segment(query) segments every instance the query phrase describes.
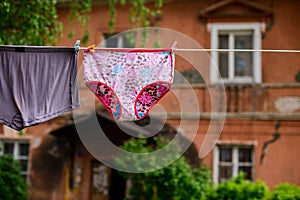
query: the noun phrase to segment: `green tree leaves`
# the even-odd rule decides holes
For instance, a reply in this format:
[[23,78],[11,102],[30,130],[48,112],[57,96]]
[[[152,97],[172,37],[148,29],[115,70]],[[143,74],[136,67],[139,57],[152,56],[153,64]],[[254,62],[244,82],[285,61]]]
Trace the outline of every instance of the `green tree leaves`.
[[[13,0],[2,0],[0,3],[0,26],[1,30],[0,35],[0,44],[11,45],[54,45],[61,36],[61,32],[63,28],[62,23],[58,21],[57,7],[57,0],[21,0],[17,1]],[[117,10],[116,5],[127,5],[130,10],[130,16],[128,20],[134,27],[149,26],[151,17],[157,17],[161,12],[161,8],[163,4],[163,0],[156,0],[151,4],[147,4],[145,0],[109,0],[108,3],[110,15],[110,19],[108,21],[108,25],[111,31],[114,29]],[[72,23],[78,22],[84,34],[81,39],[82,44],[86,44],[90,38],[90,31],[88,25],[90,19],[89,14],[92,8],[92,0],[73,0],[69,3],[62,0],[60,2],[70,7],[69,22]],[[76,34],[72,28],[67,36],[70,38],[74,38]],[[97,0],[93,1],[97,4]]]
[[7,44],[22,45],[43,45],[45,44],[50,45],[54,44],[57,40],[59,34],[62,29],[62,24],[57,21],[58,16],[55,5],[56,5],[56,0],[36,0],[32,1],[22,0],[18,1],[10,0],[3,0],[0,4],[0,18],[1,16],[0,25],[1,29],[0,34],[0,44]]
[[[89,21],[89,15],[88,15],[92,8],[92,4],[91,0],[80,0],[82,1],[75,0],[71,0],[69,20],[71,23],[78,22],[81,28],[84,32],[84,34],[82,38],[81,39],[81,43],[86,44],[89,40],[90,36],[90,32],[87,26],[87,25]],[[75,31],[73,30],[71,30],[68,36],[69,38],[73,38],[75,35]]]
[[116,6],[119,5],[123,5],[127,4],[130,9],[129,21],[133,26],[134,27],[147,27],[155,25],[150,23],[151,18],[155,18],[161,14],[161,9],[163,5],[163,0],[155,0],[154,2],[154,6],[148,3],[148,5],[146,0],[108,0],[109,3],[110,19],[108,22],[108,25],[111,31],[113,31],[115,23],[117,12]]
[[300,200],[300,188],[298,186],[291,184],[287,183],[283,183],[278,185],[277,185],[272,193],[271,198],[269,199],[274,200]]
[[25,200],[27,197],[27,187],[26,183],[24,179],[20,173],[20,166],[18,161],[13,160],[13,158],[9,156],[0,156],[0,199],[7,200]]
[[[128,173],[120,172],[125,178],[131,181],[130,195],[132,199],[140,199],[163,200],[169,199],[178,200],[184,199],[195,200],[199,200],[204,199],[206,190],[210,187],[210,173],[208,169],[204,167],[195,168],[191,167],[184,157],[181,157],[166,167],[152,172],[130,174]],[[146,153],[154,151],[163,147],[166,145],[170,145],[169,140],[163,137],[154,137],[152,143],[142,138],[128,140],[122,147],[123,149],[132,152]],[[118,160],[119,163],[124,165],[134,165],[143,167],[145,165],[159,165],[162,159],[167,159],[165,158],[153,159],[146,162],[140,160],[134,159],[134,157],[128,158],[129,162],[124,162],[124,160]],[[173,153],[178,152],[174,146],[170,146],[170,156]]]
[[216,200],[220,199],[227,200],[239,200],[243,199],[248,200],[262,200],[267,198],[269,194],[269,190],[267,186],[264,182],[260,181],[252,182],[244,179],[244,175],[241,173],[236,177],[231,179],[230,181],[221,183],[217,185],[214,188],[210,189],[207,195],[207,200]]

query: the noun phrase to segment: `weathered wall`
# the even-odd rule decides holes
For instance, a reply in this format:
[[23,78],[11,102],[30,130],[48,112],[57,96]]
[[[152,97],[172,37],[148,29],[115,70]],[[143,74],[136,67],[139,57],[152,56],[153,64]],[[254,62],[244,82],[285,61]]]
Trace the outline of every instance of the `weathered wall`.
[[[256,143],[255,150],[256,166],[255,171],[255,177],[263,179],[271,186],[284,181],[289,181],[300,185],[299,171],[297,167],[300,164],[296,157],[296,153],[300,145],[300,140],[297,132],[300,125],[299,120],[293,121],[281,121],[282,125],[279,132],[283,135],[277,142],[271,145],[267,153],[263,164],[259,165],[259,159],[264,142],[272,137],[276,120],[272,120],[272,116],[263,121],[247,119],[240,120],[238,119],[226,120],[220,141],[253,141]],[[233,113],[247,112],[274,113],[299,113],[300,109],[294,101],[294,105],[295,109],[290,110],[288,101],[290,97],[299,97],[299,87],[289,88],[288,90],[285,86],[275,87],[261,84],[253,87],[227,87],[227,111]],[[266,1],[255,1],[268,8],[273,9],[274,15],[274,19],[272,27],[263,34],[262,43],[262,49],[299,49],[300,45],[300,41],[298,37],[300,34],[300,27],[299,14],[300,2],[296,1],[264,0]],[[173,2],[164,3],[162,18],[159,23],[160,27],[167,28],[183,33],[194,39],[205,48],[210,48],[210,34],[205,24],[199,18],[199,11],[217,1],[209,1]],[[262,77],[263,83],[295,83],[295,76],[300,69],[300,57],[293,53],[262,53]],[[90,18],[89,28],[91,33],[91,39],[90,44],[99,44],[102,39],[102,33],[108,33],[107,22],[109,15],[106,6],[94,6]],[[120,6],[118,11],[115,28],[116,33],[130,28],[130,24],[128,24],[128,11],[126,7]],[[205,88],[201,87],[194,90],[197,95],[201,112],[210,112],[210,98],[209,94]],[[174,94],[168,94],[161,102],[169,112],[180,112],[180,104],[177,98]],[[195,141],[199,149],[208,125],[208,121],[202,119]],[[179,71],[183,71],[191,69],[191,65],[177,56],[175,69]],[[186,102],[182,105],[189,105],[192,111],[194,106],[189,103],[194,101],[185,95],[185,91],[181,89],[180,96],[186,97],[179,100]],[[58,45],[74,45],[74,40],[67,39],[68,28],[64,32],[64,38]],[[60,9],[59,14],[61,19],[66,26],[70,25],[67,20],[67,9]],[[212,155],[208,155],[204,160],[207,165],[212,166]],[[208,76],[209,72],[209,60],[206,60],[207,68],[204,76]],[[176,124],[179,122],[171,119],[170,124]],[[81,32],[77,25],[76,32]],[[236,19],[232,20],[237,22],[242,20]]]
[[[272,139],[275,124],[278,120],[270,118],[266,120],[238,119],[226,119],[222,134],[220,138],[220,142],[244,143],[251,142],[255,143],[255,178],[261,179],[272,187],[278,183],[287,181],[300,185],[300,159],[296,156],[300,149],[300,120],[289,121],[285,119],[279,121],[281,125],[279,132],[281,136],[278,140],[270,145],[264,159],[263,165],[259,163],[263,145],[268,140]],[[51,121],[26,129],[31,138],[30,169],[30,182],[32,199],[63,199],[65,192],[65,167],[70,156],[70,149],[66,147],[67,142],[49,135],[50,131],[64,125],[65,121]],[[274,23],[271,29],[262,37],[262,49],[300,49],[300,24],[299,15],[300,1],[292,0],[287,1],[275,0],[255,1],[274,10]],[[262,112],[278,112],[283,109],[288,109],[289,101],[277,101],[283,97],[299,97],[299,87],[290,88],[282,87],[269,87],[262,85],[255,89],[257,97],[253,95],[253,90],[250,86],[232,94],[231,89],[227,86],[227,111],[236,113],[257,111]],[[189,2],[183,1],[177,2],[171,1],[164,4],[162,19],[159,23],[161,27],[173,29],[190,36],[205,48],[210,48],[210,35],[205,24],[198,18],[199,11],[216,1],[193,1]],[[300,69],[300,57],[294,53],[262,53],[262,77],[263,83],[295,83],[295,75]],[[108,6],[93,6],[88,27],[91,34],[90,44],[99,44],[102,40],[102,34],[108,32],[107,23],[109,16]],[[68,19],[68,8],[59,8],[59,18],[64,24],[63,37],[57,45],[73,46],[76,39],[80,38],[83,33],[78,24],[69,24]],[[83,163],[82,186],[72,199],[83,199],[89,196],[90,173],[92,156],[85,150],[80,149],[84,152]],[[120,32],[130,28],[128,21],[128,8],[120,6],[118,10],[115,32]],[[194,90],[198,97],[201,112],[210,112],[210,98],[208,92],[202,86]],[[172,94],[168,94],[161,102],[169,112],[180,112],[178,99]],[[209,124],[209,120],[202,119],[196,123],[199,127],[195,141],[196,146],[200,148]],[[190,69],[190,64],[177,57],[175,70],[182,71]],[[183,89],[180,95],[192,111],[194,106],[188,103],[194,100],[186,96]],[[213,163],[212,152],[204,158],[203,162],[211,167]],[[74,39],[66,38],[72,26],[78,34]],[[178,126],[180,120],[167,120],[174,127]],[[207,69],[203,76],[209,76],[208,60],[206,60]],[[297,108],[287,113],[300,113],[300,108]],[[187,126],[184,130],[188,137],[191,127]],[[253,110],[253,101],[254,96],[256,104],[256,110]],[[82,59],[82,53],[79,53],[79,66]],[[82,101],[82,106],[90,103]],[[194,126],[193,120],[189,126]],[[230,94],[234,95],[230,101]]]

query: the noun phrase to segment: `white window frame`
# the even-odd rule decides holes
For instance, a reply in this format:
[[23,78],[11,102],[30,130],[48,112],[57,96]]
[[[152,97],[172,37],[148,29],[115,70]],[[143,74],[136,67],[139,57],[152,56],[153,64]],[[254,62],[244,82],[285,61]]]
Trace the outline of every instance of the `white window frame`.
[[[219,166],[220,162],[219,158],[220,154],[220,146],[223,146],[221,147],[227,146],[232,148],[232,164],[231,162],[232,170],[232,177],[236,177],[238,174],[238,170],[239,166],[247,166],[252,167],[252,177],[250,178],[254,179],[255,161],[255,150],[253,145],[236,145],[238,144],[230,145],[226,144],[222,144],[220,145],[216,145],[214,149],[213,150],[213,183],[215,183],[215,184],[219,183]],[[252,162],[250,163],[239,163],[238,157],[239,155],[238,154],[239,148],[243,148],[244,147],[252,148]]]
[[[211,49],[218,49],[219,44],[218,37],[219,33],[224,31],[228,32],[233,31],[233,32],[244,31],[253,31],[253,41],[252,45],[254,49],[261,50],[261,31],[264,24],[262,23],[258,23],[252,22],[254,23],[212,23],[207,26],[210,28],[211,34]],[[234,77],[230,74],[228,79],[223,78],[223,80],[220,79],[220,73],[218,69],[218,55],[219,55],[217,51],[211,51],[210,77],[211,83],[219,83],[223,81],[225,83],[261,83],[262,81],[261,55],[261,52],[257,51],[253,52],[253,61],[252,76],[251,78],[247,77]],[[230,61],[232,58],[228,60],[231,65],[229,67],[232,75],[233,66],[233,61]]]
[[20,144],[28,144],[30,149],[30,145],[29,140],[21,140],[5,139],[1,139],[0,142],[0,156],[6,155],[4,153],[4,143],[12,143],[13,145],[13,152],[12,156],[14,160],[27,160],[27,171],[21,171],[21,174],[27,177],[29,173],[29,148],[28,151],[28,155],[24,156],[25,155],[19,155],[19,148]]

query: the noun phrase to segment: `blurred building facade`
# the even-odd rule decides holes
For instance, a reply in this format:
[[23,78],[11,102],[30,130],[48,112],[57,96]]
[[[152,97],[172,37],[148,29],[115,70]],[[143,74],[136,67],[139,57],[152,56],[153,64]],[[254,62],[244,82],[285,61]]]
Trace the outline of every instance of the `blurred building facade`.
[[[271,187],[283,182],[289,182],[300,186],[300,160],[298,154],[300,147],[300,53],[266,52],[237,52],[233,51],[221,52],[208,52],[209,58],[203,61],[203,74],[176,53],[176,71],[188,80],[197,96],[200,116],[189,113],[181,117],[179,97],[170,92],[160,103],[169,114],[167,124],[175,130],[179,128],[189,138],[193,133],[194,127],[180,127],[180,120],[190,120],[192,126],[198,125],[194,144],[199,151],[210,124],[211,104],[209,89],[220,82],[219,76],[212,66],[217,65],[224,82],[226,95],[226,116],[224,126],[216,144],[209,154],[202,158],[202,162],[212,170],[212,179],[214,183],[225,181],[243,171],[249,180],[261,179]],[[125,192],[124,183],[119,184],[112,180],[121,180],[117,173],[94,159],[80,141],[72,124],[72,114],[67,114],[25,130],[25,134],[21,137],[14,131],[4,126],[0,135],[2,154],[11,154],[22,162],[22,174],[26,177],[31,188],[31,199],[121,199]],[[299,14],[300,2],[295,0],[282,1],[278,0],[207,0],[195,1],[171,0],[164,3],[161,15],[152,20],[154,25],[183,33],[197,42],[204,48],[221,49],[300,49],[300,27]],[[106,39],[110,32],[107,25],[109,19],[108,4],[95,2],[91,10],[88,28],[91,36],[88,44],[99,44]],[[57,46],[73,46],[76,40],[67,38],[69,28],[74,28],[79,38],[84,32],[78,24],[70,24],[68,20],[69,8],[67,4],[62,3],[58,5],[59,18],[65,26],[63,37]],[[130,29],[128,7],[119,5],[114,32],[118,33]],[[184,97],[186,103],[192,101],[189,96],[184,96],[188,89],[180,78],[175,76],[173,90]],[[91,103],[81,98],[82,108]],[[120,188],[120,196],[112,196],[119,192],[111,188]],[[185,46],[178,42],[178,48]],[[79,52],[80,62],[83,52]],[[118,139],[114,139],[122,141],[126,138]],[[105,123],[114,123],[107,120]],[[114,130],[110,130],[112,135]]]

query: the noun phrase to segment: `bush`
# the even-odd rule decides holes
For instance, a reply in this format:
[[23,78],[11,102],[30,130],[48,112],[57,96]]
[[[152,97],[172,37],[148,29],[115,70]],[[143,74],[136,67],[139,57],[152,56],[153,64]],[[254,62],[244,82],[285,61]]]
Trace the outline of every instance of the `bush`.
[[[205,193],[211,186],[210,171],[204,167],[192,168],[183,156],[176,160],[176,161],[164,168],[155,171],[143,173],[129,173],[121,172],[122,176],[131,181],[130,194],[130,199],[138,199],[165,200],[169,199],[176,200],[181,200],[185,199],[190,200],[200,200],[205,199]],[[148,145],[145,139],[132,139],[126,142],[122,147],[125,150],[133,152],[150,152],[163,146],[167,141],[162,138],[155,138],[155,145]],[[131,157],[129,162],[125,162],[129,165],[143,166],[144,162]],[[152,160],[147,164],[159,164],[160,160]],[[124,160],[118,162],[124,165]]]
[[230,181],[221,183],[217,185],[208,192],[207,196],[207,200],[256,200],[265,199],[269,194],[269,190],[266,184],[263,182],[259,180],[255,182],[247,181],[249,180],[244,180],[244,176],[241,172],[237,177],[231,179]]
[[14,160],[11,156],[0,156],[0,199],[3,200],[25,200],[27,197],[27,186],[26,182],[20,173],[20,166],[19,162]]
[[277,185],[271,195],[271,200],[300,200],[300,188],[297,186],[292,184],[286,183],[281,184]]

